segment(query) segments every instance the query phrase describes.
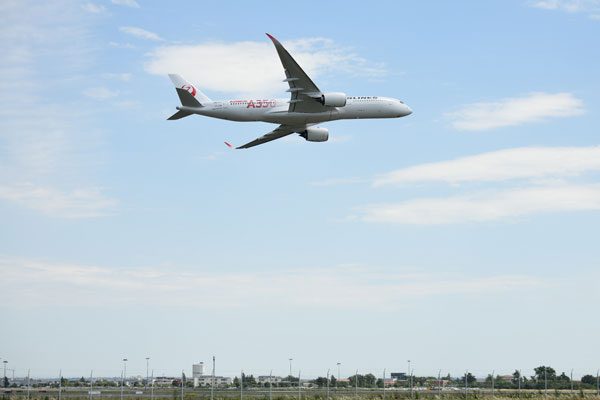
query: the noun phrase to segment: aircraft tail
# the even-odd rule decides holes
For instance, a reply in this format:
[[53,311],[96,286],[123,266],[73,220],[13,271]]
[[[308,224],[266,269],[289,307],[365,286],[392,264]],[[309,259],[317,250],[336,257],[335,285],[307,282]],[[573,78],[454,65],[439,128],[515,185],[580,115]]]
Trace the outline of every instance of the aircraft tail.
[[[186,106],[195,107],[202,106],[202,103],[210,102],[211,100],[203,93],[201,91],[178,74],[169,74],[169,77],[176,88],[181,101],[182,105]],[[191,96],[185,96],[185,100],[182,96],[182,92],[187,92]],[[184,103],[184,100],[190,104]],[[198,105],[192,103],[200,103]]]

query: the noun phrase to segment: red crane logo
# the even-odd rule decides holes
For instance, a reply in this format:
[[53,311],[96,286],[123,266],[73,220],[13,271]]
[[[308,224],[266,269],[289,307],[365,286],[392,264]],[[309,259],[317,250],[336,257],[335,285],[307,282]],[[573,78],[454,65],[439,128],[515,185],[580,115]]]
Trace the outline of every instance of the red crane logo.
[[187,91],[193,96],[197,95],[196,94],[196,90],[195,87],[189,84],[188,84],[181,86],[181,89],[183,89]]

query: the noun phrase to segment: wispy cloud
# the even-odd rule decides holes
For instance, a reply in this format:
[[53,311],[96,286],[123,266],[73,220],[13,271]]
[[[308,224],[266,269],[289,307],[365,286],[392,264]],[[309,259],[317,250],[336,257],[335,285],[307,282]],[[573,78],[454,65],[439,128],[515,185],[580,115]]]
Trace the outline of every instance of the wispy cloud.
[[101,5],[89,2],[82,5],[82,8],[86,11],[92,13],[99,14],[97,13],[102,13],[105,11],[105,7]]
[[600,146],[588,147],[531,147],[507,149],[458,158],[453,160],[429,163],[404,168],[381,175],[375,178],[373,182],[373,186],[435,182],[444,182],[452,184],[466,182],[482,182],[503,181],[517,179],[559,178],[579,175],[587,172],[600,171]]
[[600,210],[600,185],[554,185],[539,187],[484,191],[455,196],[432,198],[423,198],[388,204],[374,204],[359,208],[357,214],[352,217],[365,222],[419,225],[435,225],[506,220],[510,220],[528,215],[562,212],[591,211]]
[[8,201],[17,205],[39,211],[48,216],[70,218],[91,218],[112,215],[115,211],[116,201],[103,195],[99,188],[80,188],[69,191],[62,191],[52,187],[43,187],[30,184],[22,184],[20,185],[6,186],[0,185],[0,199]]
[[[287,86],[281,82],[284,75],[282,67],[272,44],[266,39],[258,42],[208,43],[193,45],[171,45],[159,47],[152,52],[145,68],[149,73],[163,75],[170,73],[179,73],[191,81],[198,82],[200,87],[210,90],[239,94],[268,95],[285,92]],[[331,40],[322,38],[307,38],[287,41],[284,44],[307,73],[314,78],[332,72],[368,77],[381,77],[387,73],[384,64],[367,61],[348,48],[339,45]]]
[[110,43],[109,41],[109,46],[116,48],[127,49],[131,49],[135,48],[135,46],[129,43],[123,43],[111,41]]
[[129,82],[131,80],[132,74],[130,73],[106,73],[102,75],[103,78],[108,79],[117,80],[125,82]]
[[[65,100],[57,100],[54,92],[48,93],[48,80],[52,81],[53,92],[61,89],[61,81],[81,73],[89,59],[89,47],[85,41],[87,37],[86,12],[78,3],[58,2],[39,4],[29,4],[26,0],[2,3],[3,22],[0,26],[1,47],[3,56],[2,73],[0,77],[0,151],[2,155],[0,174],[0,199],[49,215],[64,217],[82,217],[103,215],[117,202],[107,198],[85,177],[89,160],[95,160],[94,146],[97,136],[93,129],[87,129],[85,135],[80,135],[80,128],[89,122],[81,109],[75,106],[79,98],[75,92]],[[23,110],[30,109],[35,104],[35,117]]]
[[507,292],[533,288],[548,285],[545,280],[532,276],[495,274],[484,276],[465,276],[435,275],[411,272],[392,272],[371,268],[345,267],[321,268],[317,274],[310,270],[280,269],[266,273],[256,272],[208,272],[198,268],[167,267],[111,268],[89,265],[79,265],[6,257],[0,257],[0,301],[23,306],[72,305],[143,304],[147,306],[159,305],[164,306],[182,305],[198,309],[216,309],[272,307],[295,307],[320,309],[325,305],[330,309],[371,309],[375,306],[379,308],[392,309],[399,307],[408,300],[451,294],[476,295],[488,295],[492,292]]
[[569,13],[584,13],[595,19],[600,17],[600,0],[540,0],[538,1],[533,1],[529,4],[533,7],[548,10],[557,10]]
[[333,178],[316,181],[309,183],[313,186],[320,186],[324,187],[331,186],[345,185],[362,183],[369,182],[369,180],[364,178],[356,177],[351,177],[347,178]]
[[165,40],[157,34],[153,32],[137,27],[128,26],[118,28],[123,32],[138,38],[141,39],[153,41],[162,41]]
[[105,87],[92,87],[87,89],[83,91],[83,94],[88,97],[97,100],[105,100],[113,98],[118,96],[118,91],[114,91],[109,89]]
[[471,131],[484,131],[502,127],[519,125],[531,122],[543,121],[552,118],[576,116],[584,113],[584,106],[582,101],[570,93],[532,93],[521,97],[507,98],[492,102],[481,102],[469,104],[445,115],[451,119],[453,127],[458,130]]
[[140,8],[140,7],[139,3],[135,0],[111,0],[112,3],[116,5],[128,7],[133,8]]

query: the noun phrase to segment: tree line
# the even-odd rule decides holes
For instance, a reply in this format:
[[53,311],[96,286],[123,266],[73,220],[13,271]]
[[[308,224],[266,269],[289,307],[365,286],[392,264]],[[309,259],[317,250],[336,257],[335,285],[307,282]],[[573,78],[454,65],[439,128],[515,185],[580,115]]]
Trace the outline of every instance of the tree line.
[[[438,385],[480,388],[519,389],[568,389],[572,387],[578,389],[595,389],[598,384],[598,377],[591,374],[583,375],[580,381],[571,381],[571,377],[564,372],[559,375],[553,367],[543,365],[533,369],[535,374],[529,377],[523,376],[519,370],[515,370],[510,377],[498,375],[494,376],[490,374],[483,380],[479,380],[470,372],[458,377],[453,377],[449,374],[440,378],[429,376],[412,376],[407,379],[394,381],[391,387],[437,387]],[[326,377],[321,376],[307,382],[317,387],[346,388],[381,388],[385,385],[383,379],[369,373],[364,375],[358,374],[353,375],[344,380],[340,381],[333,375]],[[236,376],[230,386],[239,388],[243,384],[243,388],[262,387],[285,387],[298,386],[299,382],[298,377],[288,376],[277,382],[260,382],[252,375],[241,374],[241,379]],[[82,387],[89,386],[90,380],[83,377],[79,379],[67,379],[62,376],[60,384],[64,387]],[[121,383],[114,380],[98,379],[93,381],[94,387],[118,387]],[[4,388],[17,387],[16,383],[12,383],[5,376],[2,382]],[[127,384],[135,387],[144,386],[144,382],[132,381]],[[192,386],[192,381],[183,376],[184,386]],[[173,380],[172,386],[181,386],[181,378]],[[37,383],[31,386],[48,386],[48,383]],[[58,387],[58,382],[50,383],[50,387]]]

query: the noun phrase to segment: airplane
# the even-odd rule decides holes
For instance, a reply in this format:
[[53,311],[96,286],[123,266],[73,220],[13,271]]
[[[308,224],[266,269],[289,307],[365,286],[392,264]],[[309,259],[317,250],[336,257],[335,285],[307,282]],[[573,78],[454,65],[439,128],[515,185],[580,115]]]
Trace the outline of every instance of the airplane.
[[[193,114],[234,121],[258,121],[279,124],[276,129],[235,149],[246,149],[297,133],[308,142],[326,142],[329,138],[329,130],[315,125],[333,120],[350,119],[398,118],[409,115],[413,112],[404,102],[393,98],[377,96],[349,96],[340,92],[322,92],[277,39],[267,33],[274,45],[284,69],[286,78],[282,81],[289,84],[290,99],[237,99],[213,101],[193,85],[177,74],[168,74],[176,90],[182,105],[175,107],[178,111],[167,120],[177,120]],[[233,148],[231,144],[224,142],[228,147]]]

